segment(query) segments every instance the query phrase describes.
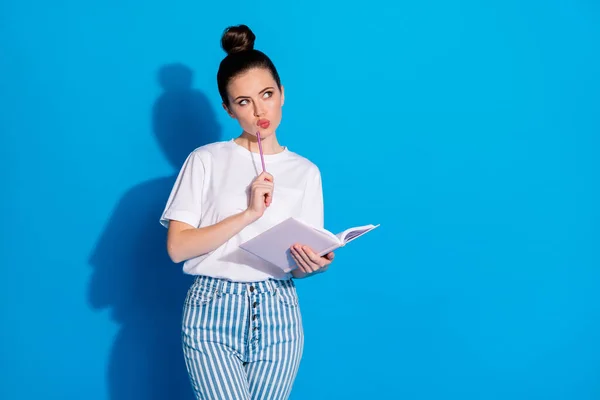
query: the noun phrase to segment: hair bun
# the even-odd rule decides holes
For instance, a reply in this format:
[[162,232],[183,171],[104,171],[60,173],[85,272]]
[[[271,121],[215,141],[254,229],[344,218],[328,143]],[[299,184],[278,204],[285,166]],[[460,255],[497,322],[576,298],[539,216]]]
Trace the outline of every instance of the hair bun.
[[238,25],[236,26],[231,26],[225,29],[221,39],[221,45],[227,54],[231,54],[244,51],[251,50],[254,48],[255,36],[248,26],[244,25]]

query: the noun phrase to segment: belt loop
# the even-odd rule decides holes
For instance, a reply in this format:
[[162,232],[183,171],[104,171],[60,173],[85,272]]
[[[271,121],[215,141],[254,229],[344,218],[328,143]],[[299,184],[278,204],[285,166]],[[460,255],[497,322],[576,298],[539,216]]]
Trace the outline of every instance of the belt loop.
[[274,295],[277,291],[278,287],[278,283],[273,279],[269,279],[267,282],[271,293],[272,292]]
[[217,294],[221,294],[223,291],[223,280],[221,279],[216,279],[215,282],[215,293]]

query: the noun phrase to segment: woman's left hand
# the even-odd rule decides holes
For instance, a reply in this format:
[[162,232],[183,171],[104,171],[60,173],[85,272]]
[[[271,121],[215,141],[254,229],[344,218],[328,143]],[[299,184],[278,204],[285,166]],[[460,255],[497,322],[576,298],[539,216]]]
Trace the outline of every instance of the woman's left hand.
[[303,273],[310,274],[317,272],[324,272],[334,259],[334,253],[330,252],[322,257],[313,252],[311,248],[298,244],[294,244],[291,248],[291,254],[299,268]]

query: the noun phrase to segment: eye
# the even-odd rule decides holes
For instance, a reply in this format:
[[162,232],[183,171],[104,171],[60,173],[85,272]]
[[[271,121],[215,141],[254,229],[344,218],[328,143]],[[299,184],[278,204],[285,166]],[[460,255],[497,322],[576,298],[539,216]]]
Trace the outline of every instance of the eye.
[[263,94],[263,98],[267,98],[272,97],[273,93],[272,91],[268,91]]
[[240,102],[237,103],[241,106],[243,106],[247,104],[248,100],[244,99],[245,100],[241,100]]

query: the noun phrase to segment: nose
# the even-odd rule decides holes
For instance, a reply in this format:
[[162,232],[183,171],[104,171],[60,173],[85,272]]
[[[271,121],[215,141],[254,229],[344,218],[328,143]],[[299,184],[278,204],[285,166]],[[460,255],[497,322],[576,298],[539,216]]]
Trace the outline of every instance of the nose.
[[257,117],[263,116],[265,112],[263,106],[258,102],[256,102],[254,108],[254,115]]

